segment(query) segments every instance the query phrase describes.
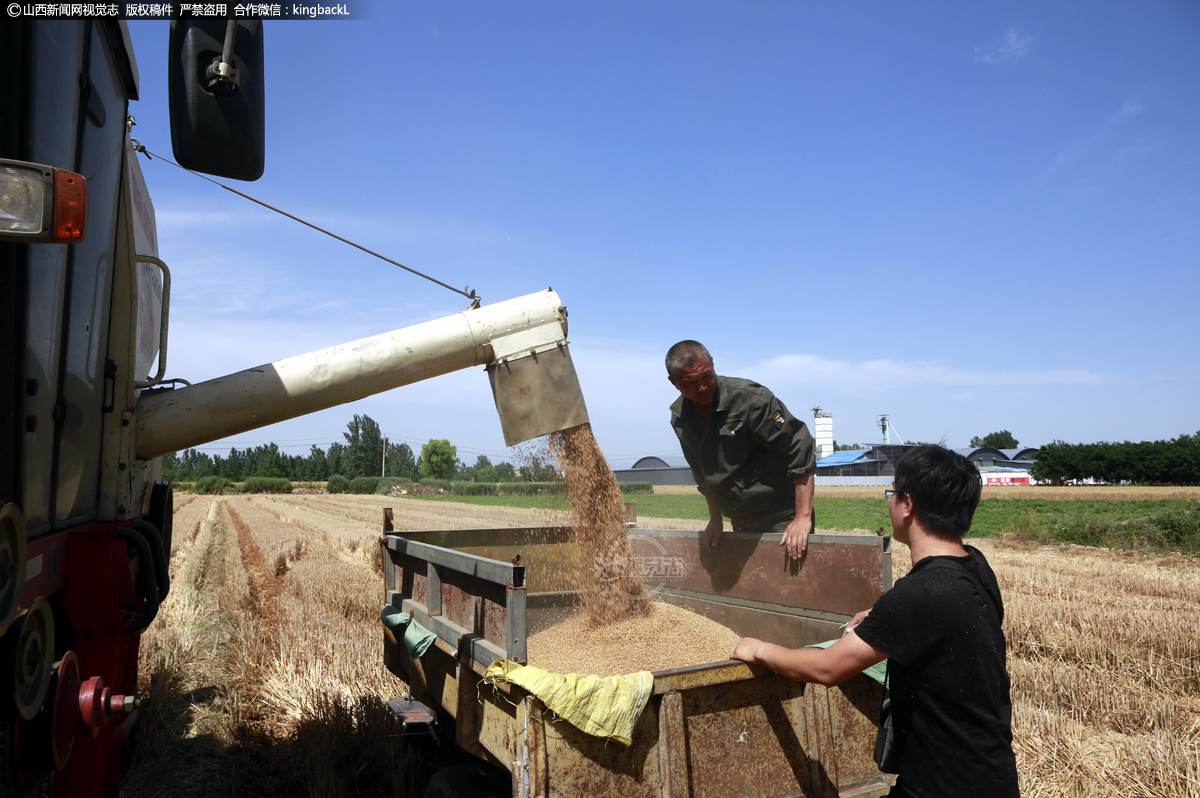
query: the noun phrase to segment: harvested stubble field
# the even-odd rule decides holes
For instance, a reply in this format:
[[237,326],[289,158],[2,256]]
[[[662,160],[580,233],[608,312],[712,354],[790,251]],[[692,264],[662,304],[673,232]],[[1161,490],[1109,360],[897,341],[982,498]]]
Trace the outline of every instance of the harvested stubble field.
[[[142,641],[141,692],[147,699],[139,724],[139,740],[122,787],[126,796],[411,796],[416,764],[382,702],[405,688],[383,669],[377,613],[382,594],[377,541],[382,507],[394,507],[397,529],[513,527],[569,523],[566,513],[373,496],[178,497],[176,506],[171,594]],[[1074,546],[1030,546],[1002,536],[976,541],[992,563],[1005,594],[1016,747],[1024,797],[1151,796],[1158,798],[1200,798],[1200,564],[1194,556],[1133,554]],[[641,518],[644,527],[692,528],[696,521]],[[908,570],[908,551],[897,543],[893,559],[897,579]],[[1197,498],[1135,494],[1108,499]]]

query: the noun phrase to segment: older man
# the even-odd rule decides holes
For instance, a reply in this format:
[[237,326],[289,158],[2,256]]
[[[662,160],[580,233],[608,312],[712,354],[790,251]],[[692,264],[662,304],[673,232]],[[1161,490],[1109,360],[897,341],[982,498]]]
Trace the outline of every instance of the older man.
[[813,491],[815,468],[813,439],[805,424],[791,415],[783,403],[766,388],[748,380],[717,375],[709,352],[701,343],[687,339],[672,346],[666,357],[667,377],[682,395],[671,407],[671,422],[701,493],[707,500],[710,519],[703,536],[706,546],[716,548],[723,528],[723,516],[730,517],[735,531],[783,532],[781,543],[792,558],[801,558],[807,546],[808,536],[813,527]]
[[1007,670],[1002,597],[996,578],[981,551],[962,543],[982,493],[977,468],[960,455],[934,444],[911,449],[897,464],[893,490],[886,491],[894,538],[910,547],[912,570],[868,610],[855,615],[841,638],[828,648],[791,649],[745,637],[733,651],[733,658],[759,664],[798,681],[835,685],[887,657],[899,780],[889,795],[893,798],[1019,798],[1019,782],[1012,748],[1010,682]]

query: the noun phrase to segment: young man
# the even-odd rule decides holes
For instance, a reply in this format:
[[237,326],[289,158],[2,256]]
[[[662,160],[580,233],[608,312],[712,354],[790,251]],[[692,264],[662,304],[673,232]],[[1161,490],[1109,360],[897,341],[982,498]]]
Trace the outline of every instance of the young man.
[[789,678],[833,686],[875,663],[888,659],[895,742],[899,758],[899,780],[889,795],[907,798],[1018,798],[1019,786],[1011,740],[1011,706],[1002,620],[1003,602],[994,574],[980,551],[961,543],[980,499],[981,485],[977,469],[962,456],[934,444],[914,448],[897,464],[893,491],[886,491],[895,540],[909,545],[913,569],[869,609],[854,616],[840,640],[826,649],[790,649],[746,637],[736,647],[733,658],[765,665]]
[[711,354],[700,342],[688,340],[673,345],[666,355],[667,378],[682,394],[671,406],[671,423],[701,493],[706,497],[711,518],[704,532],[703,545],[715,549],[723,528],[723,515],[730,517],[735,531],[783,532],[781,544],[793,559],[802,557],[813,522],[813,493],[815,462],[813,439],[803,421],[797,420],[767,388],[748,380],[715,375]]

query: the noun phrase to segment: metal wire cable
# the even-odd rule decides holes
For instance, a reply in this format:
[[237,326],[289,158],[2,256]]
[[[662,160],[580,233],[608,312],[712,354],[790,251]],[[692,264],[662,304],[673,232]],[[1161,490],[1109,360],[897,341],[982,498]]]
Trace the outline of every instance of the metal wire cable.
[[186,168],[171,160],[150,151],[134,138],[132,141],[135,151],[143,153],[149,158],[157,158],[242,197],[296,221],[418,276],[428,280],[469,299],[477,306],[482,299],[468,286],[464,289],[459,289],[389,258],[350,240],[229,186],[221,183],[205,175]]

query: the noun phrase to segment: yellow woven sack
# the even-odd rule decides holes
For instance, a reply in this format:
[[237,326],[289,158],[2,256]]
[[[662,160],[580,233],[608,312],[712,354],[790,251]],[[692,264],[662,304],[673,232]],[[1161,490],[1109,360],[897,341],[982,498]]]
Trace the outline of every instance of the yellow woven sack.
[[488,669],[483,681],[490,683],[509,683],[518,685],[541,700],[549,709],[585,733],[629,745],[635,725],[653,690],[653,675],[647,670],[623,676],[603,677],[587,674],[560,674],[534,667],[524,666],[505,659],[497,659]]

